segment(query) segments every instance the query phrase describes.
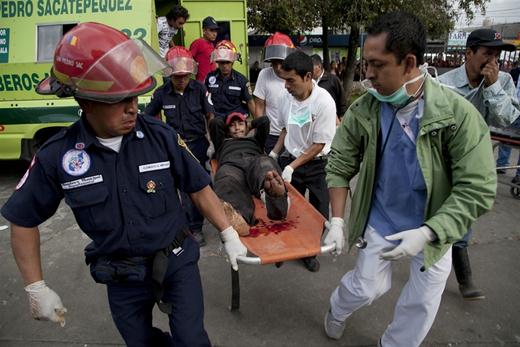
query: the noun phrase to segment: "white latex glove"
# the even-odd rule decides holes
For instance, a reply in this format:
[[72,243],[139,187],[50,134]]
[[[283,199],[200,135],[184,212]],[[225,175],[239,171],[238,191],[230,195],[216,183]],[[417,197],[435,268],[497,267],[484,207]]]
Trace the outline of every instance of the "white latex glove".
[[282,179],[287,182],[290,183],[292,179],[292,175],[294,171],[294,169],[289,165],[287,165],[284,169],[282,173]]
[[206,154],[208,158],[208,160],[211,160],[213,156],[215,153],[215,149],[213,144],[210,140],[209,145],[209,146],[207,150]]
[[247,256],[247,249],[240,240],[239,236],[236,230],[231,226],[230,226],[224,230],[220,233],[221,238],[224,243],[224,248],[226,252],[230,262],[233,270],[238,271],[237,256]]
[[340,255],[344,246],[345,241],[343,229],[344,227],[344,222],[343,218],[336,217],[332,217],[330,222],[326,221],[325,226],[328,231],[328,233],[324,240],[324,245],[330,245],[335,243],[335,249],[332,253],[335,255]]
[[276,160],[278,159],[279,155],[275,152],[271,150],[269,154],[267,155],[270,157]]
[[28,285],[24,288],[28,295],[30,303],[32,316],[38,320],[48,320],[59,323],[63,328],[65,325],[65,314],[67,310],[63,305],[59,296],[45,284],[45,281],[41,280]]
[[424,225],[419,228],[403,231],[393,235],[387,236],[384,238],[390,241],[402,240],[400,244],[390,251],[381,254],[381,258],[385,260],[397,260],[406,256],[415,256],[424,249],[426,242],[435,240],[436,236],[430,228]]
[[210,140],[209,142],[209,146],[206,153],[208,160],[203,164],[205,164],[205,168],[208,172],[212,172],[211,163],[212,158],[215,153],[215,149],[213,144]]

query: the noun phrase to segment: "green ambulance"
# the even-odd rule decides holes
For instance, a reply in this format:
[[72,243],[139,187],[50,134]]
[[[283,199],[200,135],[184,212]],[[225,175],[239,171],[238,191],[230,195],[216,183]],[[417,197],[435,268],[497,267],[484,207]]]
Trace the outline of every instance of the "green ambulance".
[[[189,47],[192,41],[202,36],[202,20],[207,16],[214,16],[222,29],[217,39],[229,39],[233,41],[241,53],[242,63],[236,62],[234,68],[247,76],[248,71],[247,56],[247,41],[246,0],[208,1],[189,0],[185,1],[147,0],[0,0],[0,160],[15,159],[30,160],[40,146],[61,129],[69,125],[80,117],[80,112],[74,100],[70,98],[61,99],[53,96],[43,96],[36,93],[35,88],[39,81],[48,75],[51,69],[55,46],[67,31],[80,22],[92,21],[106,24],[119,29],[130,37],[144,40],[158,51],[156,17],[166,14],[173,5],[179,3],[188,9],[190,17],[184,27],[184,31],[180,31],[175,39],[175,43]],[[138,98],[141,110],[149,101],[153,91]]]

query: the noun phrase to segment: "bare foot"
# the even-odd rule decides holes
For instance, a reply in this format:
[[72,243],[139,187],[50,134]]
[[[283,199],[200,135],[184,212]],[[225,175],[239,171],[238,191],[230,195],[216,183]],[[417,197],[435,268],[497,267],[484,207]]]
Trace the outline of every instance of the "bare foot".
[[269,195],[273,197],[280,197],[285,196],[286,192],[285,185],[283,180],[281,176],[275,170],[271,170],[266,173],[264,180],[264,186],[265,192]]

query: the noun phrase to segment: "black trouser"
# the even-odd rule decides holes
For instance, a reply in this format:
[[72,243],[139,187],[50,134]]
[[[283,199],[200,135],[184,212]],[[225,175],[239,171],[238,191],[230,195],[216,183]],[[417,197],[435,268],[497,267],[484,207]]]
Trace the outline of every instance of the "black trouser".
[[[291,183],[303,196],[308,188],[309,192],[309,201],[327,220],[329,217],[329,198],[327,186],[325,178],[326,174],[325,169],[327,162],[327,158],[319,158],[312,160],[294,170]],[[282,168],[291,163],[295,158],[286,153],[280,157],[279,161]]]
[[[186,193],[180,192],[184,209],[188,220],[188,224],[190,229],[193,233],[201,232],[203,226],[204,220],[204,216],[202,215]],[[208,159],[207,156],[207,151],[209,143],[205,136],[198,139],[187,143],[186,143],[188,147],[192,153],[200,163],[202,167],[205,167],[205,164]]]
[[470,228],[467,233],[463,236],[463,238],[453,244],[453,247],[461,248],[465,248],[468,247],[470,239],[471,239],[472,235],[473,232],[471,228]]
[[[281,174],[280,168],[274,159],[265,155],[254,156],[256,157],[244,158],[240,158],[240,162],[232,163],[228,161],[217,170],[214,180],[214,188],[217,195],[221,199],[231,204],[242,216],[250,225],[255,224],[254,215],[254,203],[252,195],[259,198],[264,186],[264,180],[265,176],[268,171],[276,171]],[[280,219],[286,216],[287,210],[287,197],[272,197],[266,194],[266,207],[268,211],[268,217],[274,219]]]
[[[196,347],[210,346],[210,342],[203,323],[204,313],[202,287],[197,263],[199,258],[199,247],[192,238],[185,238],[183,245],[184,251],[178,255],[170,254],[169,259],[169,264],[164,281],[164,292],[163,301],[172,303],[173,311],[169,318],[170,330],[172,334],[172,341],[174,346]],[[155,299],[152,280],[148,280],[141,283],[115,283],[106,285],[112,317],[127,346],[132,347],[139,347],[160,346],[154,342],[154,331],[152,327],[152,311],[155,304]]]
[[[269,154],[276,144],[279,138],[279,135],[273,135],[269,134],[266,140],[265,146],[265,150],[267,154]],[[283,152],[283,149],[282,150]]]

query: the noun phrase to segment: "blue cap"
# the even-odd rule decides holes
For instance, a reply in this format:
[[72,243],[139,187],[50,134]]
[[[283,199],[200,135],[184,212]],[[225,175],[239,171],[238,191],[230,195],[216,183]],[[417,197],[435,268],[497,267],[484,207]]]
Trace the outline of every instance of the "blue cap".
[[203,28],[214,29],[219,29],[219,27],[217,23],[213,17],[209,16],[205,18],[204,19],[202,22],[202,26]]
[[496,31],[492,29],[477,29],[469,34],[466,44],[466,47],[480,46],[498,48],[502,50],[509,51],[513,51],[517,48],[513,44],[507,43],[502,40],[502,35]]

